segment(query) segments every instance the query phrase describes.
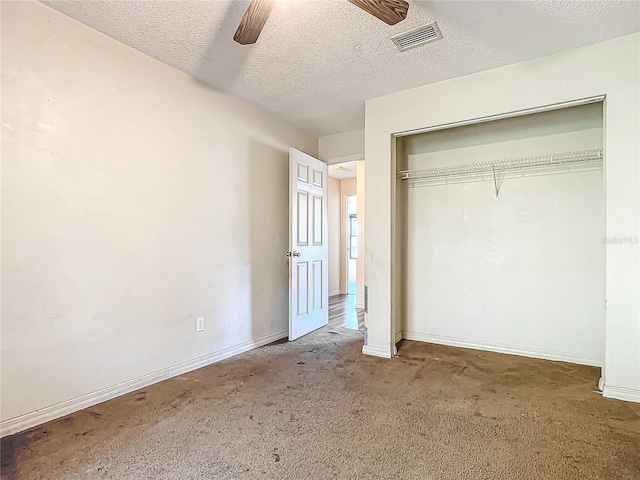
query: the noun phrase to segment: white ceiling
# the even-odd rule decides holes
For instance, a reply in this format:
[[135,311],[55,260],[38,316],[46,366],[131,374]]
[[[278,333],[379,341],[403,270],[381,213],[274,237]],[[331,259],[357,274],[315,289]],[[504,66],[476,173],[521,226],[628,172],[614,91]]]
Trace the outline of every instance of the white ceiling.
[[[538,57],[640,31],[640,1],[452,1],[410,1],[408,19],[393,26],[387,25],[345,0],[279,0],[256,44],[244,47],[233,42],[232,38],[249,0],[159,0],[153,1],[131,0],[42,0],[45,4],[157,59],[181,70],[201,81],[253,104],[317,136],[364,128],[364,100],[410,88]],[[388,37],[435,20],[445,39],[402,53],[392,44]]]
[[354,161],[330,165],[328,167],[328,175],[331,177],[342,180],[343,179],[356,178],[357,174],[357,163]]

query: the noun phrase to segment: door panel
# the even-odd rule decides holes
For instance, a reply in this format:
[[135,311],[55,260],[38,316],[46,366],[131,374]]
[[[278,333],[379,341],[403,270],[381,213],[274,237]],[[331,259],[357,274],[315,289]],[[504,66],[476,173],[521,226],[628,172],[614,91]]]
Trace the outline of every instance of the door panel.
[[309,289],[308,282],[308,262],[298,262],[296,266],[297,272],[297,316],[307,315],[309,313],[308,304],[308,293]]
[[323,226],[322,222],[323,214],[323,198],[315,194],[313,197],[313,243],[314,246],[323,246]]
[[313,171],[313,185],[321,187],[323,186],[323,172],[314,168]]
[[327,168],[326,164],[295,149],[290,149],[290,184],[289,188],[290,210],[290,248],[288,254],[290,258],[290,298],[289,339],[294,340],[328,323],[328,273],[327,269],[328,255],[327,232],[327,186],[326,182]]
[[322,296],[323,292],[322,285],[322,280],[323,266],[322,261],[314,261],[312,265],[313,279],[312,283],[311,288],[313,299],[313,311],[321,310],[323,306],[323,301]]
[[302,192],[298,191],[297,194],[298,223],[297,232],[297,246],[306,246],[308,243],[308,196],[308,192]]

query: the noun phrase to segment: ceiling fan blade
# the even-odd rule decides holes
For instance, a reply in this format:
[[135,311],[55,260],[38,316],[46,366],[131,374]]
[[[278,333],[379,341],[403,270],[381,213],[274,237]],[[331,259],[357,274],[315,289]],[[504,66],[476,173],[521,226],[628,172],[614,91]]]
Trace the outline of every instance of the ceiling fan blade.
[[252,0],[241,21],[233,38],[236,42],[243,45],[252,44],[256,42],[270,14],[275,2],[274,0]]
[[409,5],[407,1],[403,0],[348,0],[348,1],[388,24],[393,25],[405,19],[408,13]]

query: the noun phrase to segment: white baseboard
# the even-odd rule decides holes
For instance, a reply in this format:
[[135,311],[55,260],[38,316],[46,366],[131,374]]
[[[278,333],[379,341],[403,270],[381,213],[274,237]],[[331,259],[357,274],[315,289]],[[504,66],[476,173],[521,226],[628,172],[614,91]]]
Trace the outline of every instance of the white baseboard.
[[562,352],[518,346],[514,346],[485,342],[481,342],[444,336],[414,332],[403,330],[403,337],[405,339],[450,346],[474,349],[516,355],[520,356],[565,362],[584,365],[601,367],[603,364],[603,358],[584,356],[566,352]]
[[375,356],[385,358],[391,358],[392,356],[388,348],[370,346],[365,344],[362,349],[363,354]]
[[402,341],[403,335],[403,331],[397,331],[395,335],[395,343],[398,343],[401,339]]
[[364,310],[364,303],[356,303],[355,306],[355,308],[359,309]]
[[109,387],[56,404],[0,422],[0,437],[4,437],[70,414],[78,411],[162,381],[220,361],[281,339],[288,337],[288,329],[264,336],[188,361]]
[[640,403],[640,389],[634,389],[623,387],[604,385],[603,396],[609,398],[627,401]]
[[330,297],[337,295],[340,295],[341,293],[342,292],[338,289],[339,290],[330,291],[328,294],[329,298]]

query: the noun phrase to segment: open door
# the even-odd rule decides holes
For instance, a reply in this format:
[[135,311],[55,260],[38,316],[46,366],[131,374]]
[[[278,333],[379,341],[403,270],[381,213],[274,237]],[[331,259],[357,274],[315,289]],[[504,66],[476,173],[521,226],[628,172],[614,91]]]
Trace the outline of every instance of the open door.
[[328,324],[328,271],[327,164],[291,147],[290,151],[289,212],[289,256],[289,340],[294,340],[323,326]]

